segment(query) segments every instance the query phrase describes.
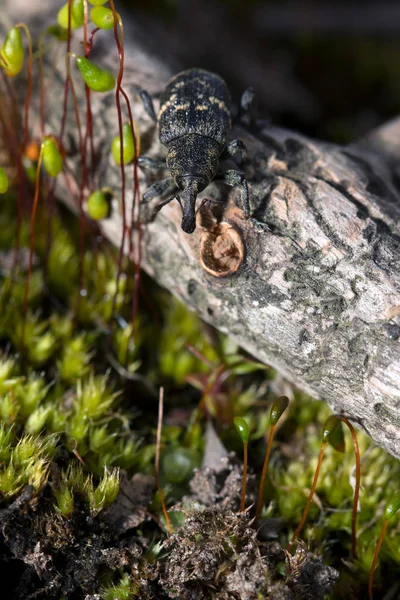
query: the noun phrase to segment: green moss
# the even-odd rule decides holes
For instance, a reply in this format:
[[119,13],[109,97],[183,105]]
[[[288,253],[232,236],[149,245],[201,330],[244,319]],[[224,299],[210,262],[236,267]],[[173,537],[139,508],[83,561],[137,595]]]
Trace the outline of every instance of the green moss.
[[49,436],[45,438],[28,435],[24,435],[18,439],[15,430],[3,431],[6,425],[2,424],[0,430],[0,453],[3,458],[0,469],[0,501],[9,501],[17,496],[26,486],[32,485],[35,493],[40,492],[47,481],[50,463],[56,452],[57,437]]
[[129,600],[133,598],[137,597],[137,593],[136,587],[131,580],[131,578],[127,573],[114,585],[109,586],[102,589],[101,596],[102,600]]
[[199,352],[203,353],[206,359],[212,362],[218,359],[216,352],[204,337],[204,329],[198,317],[186,309],[183,305],[170,297],[164,311],[165,324],[162,330],[157,352],[159,359],[159,364],[161,375],[171,378],[178,384],[182,384],[187,376],[194,372],[205,372],[208,368],[188,350],[188,345],[194,345]]

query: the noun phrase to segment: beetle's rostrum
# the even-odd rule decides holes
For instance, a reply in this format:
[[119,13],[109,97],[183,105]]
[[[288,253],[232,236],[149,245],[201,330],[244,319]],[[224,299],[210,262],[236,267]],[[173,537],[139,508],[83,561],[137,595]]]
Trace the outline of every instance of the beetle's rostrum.
[[[182,228],[186,233],[192,233],[196,227],[196,197],[213,180],[220,180],[231,186],[240,185],[242,207],[246,218],[250,217],[250,210],[248,186],[243,173],[235,169],[224,171],[217,170],[221,161],[231,158],[237,154],[243,159],[246,153],[245,145],[239,140],[233,140],[228,145],[227,140],[232,124],[231,100],[228,88],[225,82],[219,75],[200,69],[194,68],[179,73],[171,79],[161,97],[158,119],[155,112],[151,98],[143,89],[140,93],[146,111],[158,125],[160,142],[165,146],[167,152],[166,161],[158,161],[145,157],[140,157],[138,161],[142,168],[168,169],[171,177],[154,183],[145,193],[141,201],[148,202],[157,196],[168,193],[174,193],[155,208],[154,214],[175,198],[180,202],[183,211]],[[246,111],[252,99],[252,95],[248,90],[243,94],[239,115]]]

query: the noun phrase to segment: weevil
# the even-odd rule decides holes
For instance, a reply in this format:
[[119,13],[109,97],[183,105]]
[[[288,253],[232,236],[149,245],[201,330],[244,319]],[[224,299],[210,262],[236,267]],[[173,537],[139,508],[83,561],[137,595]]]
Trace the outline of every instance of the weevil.
[[[172,196],[160,203],[155,209],[154,214],[175,198],[180,202],[183,214],[181,227],[188,235],[196,229],[196,203],[197,195],[206,188],[211,181],[220,180],[231,186],[241,185],[241,202],[245,217],[250,218],[250,209],[248,185],[243,173],[237,170],[218,171],[219,163],[238,154],[243,161],[246,155],[246,148],[240,140],[227,141],[232,125],[231,98],[227,85],[219,75],[197,68],[193,68],[177,74],[169,82],[160,99],[160,108],[157,118],[151,97],[144,90],[140,90],[140,95],[147,113],[158,126],[160,143],[166,148],[167,155],[165,161],[155,160],[145,156],[139,158],[138,163],[142,168],[169,169],[170,177],[157,182],[150,186],[143,196],[142,202],[148,202],[158,196],[173,192]],[[242,115],[250,108],[253,98],[253,90],[247,89],[242,96],[238,116]]]

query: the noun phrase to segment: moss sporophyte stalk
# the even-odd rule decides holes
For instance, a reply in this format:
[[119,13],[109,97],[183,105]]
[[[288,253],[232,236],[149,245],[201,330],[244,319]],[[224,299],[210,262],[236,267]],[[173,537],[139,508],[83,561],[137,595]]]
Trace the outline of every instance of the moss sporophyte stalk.
[[[18,22],[0,39],[0,134],[7,156],[0,166],[0,515],[4,585],[19,599],[44,595],[50,598],[99,596],[103,600],[135,598],[252,598],[303,597],[305,589],[317,599],[315,581],[325,581],[321,594],[335,599],[393,596],[400,577],[399,462],[376,447],[342,415],[330,415],[328,407],[295,391],[276,397],[271,390],[280,386],[273,370],[247,357],[231,339],[207,328],[198,317],[140,273],[141,231],[137,169],[141,135],[124,84],[124,26],[114,3],[74,0],[58,6],[57,24],[47,23],[32,48],[28,27]],[[93,96],[99,93],[117,108],[113,134],[97,145],[97,115],[92,109]],[[52,96],[57,54],[64,65],[68,62],[59,131],[49,129]],[[118,210],[123,232],[117,252],[101,239],[99,224]],[[96,180],[97,160],[108,161],[120,176],[121,190],[111,189]],[[104,70],[100,44],[94,61],[91,56],[101,26],[112,41],[115,60]],[[69,181],[78,219],[56,204],[56,185]],[[355,455],[345,450],[344,424],[350,430]],[[23,97],[23,116],[17,115],[15,98]],[[72,166],[71,148],[79,155],[79,171]],[[134,202],[127,211],[126,190],[132,188]],[[295,542],[299,543],[293,557],[283,550]],[[124,258],[127,247],[135,265]],[[84,103],[78,101],[77,91],[83,91]],[[74,130],[66,115],[73,114]]]

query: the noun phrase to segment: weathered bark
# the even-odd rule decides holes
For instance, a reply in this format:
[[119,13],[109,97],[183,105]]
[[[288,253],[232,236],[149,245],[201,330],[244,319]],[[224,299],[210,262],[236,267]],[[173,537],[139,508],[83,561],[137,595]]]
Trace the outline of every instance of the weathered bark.
[[[252,218],[246,222],[239,206],[239,191],[213,183],[203,196],[224,201],[206,205],[198,217],[198,227],[194,234],[186,235],[180,228],[181,212],[175,201],[163,209],[153,223],[143,226],[142,267],[206,321],[231,336],[244,348],[260,360],[273,366],[301,389],[328,402],[332,410],[345,414],[366,431],[376,443],[400,458],[400,196],[398,162],[400,151],[400,121],[395,121],[356,144],[345,147],[309,139],[301,135],[260,122],[252,129],[235,127],[233,135],[243,140],[249,150],[249,160],[243,167],[251,189]],[[155,130],[134,94],[134,85],[144,87],[154,94],[162,90],[170,74],[162,63],[134,46],[131,36],[126,38],[126,59],[123,85],[134,105],[134,118],[138,121],[142,140],[142,152],[152,156],[163,156]],[[122,175],[110,157],[110,140],[119,133],[114,94],[92,94],[96,157],[94,187],[109,186],[120,196]],[[48,133],[59,133],[62,108],[63,84],[63,61],[52,66],[51,85],[47,94],[46,128]],[[115,201],[112,215],[102,226],[104,233],[115,245],[121,244],[121,213]],[[77,205],[78,190],[73,180],[59,177],[57,195],[75,209]],[[96,56],[97,63],[117,71],[118,59],[115,50]],[[81,115],[85,114],[84,90],[78,77],[74,75]],[[66,141],[76,138],[76,125],[71,103]],[[67,162],[80,178],[81,157],[71,152]],[[132,202],[132,185],[127,185],[127,216]],[[141,189],[145,189],[151,179],[140,173]],[[38,99],[35,94],[31,111],[37,115]],[[125,173],[131,178],[132,169],[129,165]]]

